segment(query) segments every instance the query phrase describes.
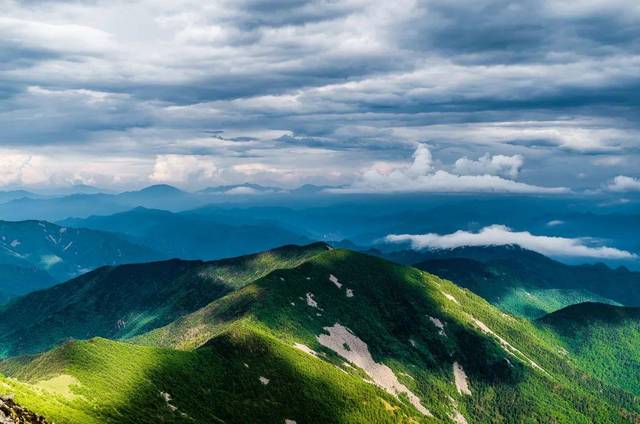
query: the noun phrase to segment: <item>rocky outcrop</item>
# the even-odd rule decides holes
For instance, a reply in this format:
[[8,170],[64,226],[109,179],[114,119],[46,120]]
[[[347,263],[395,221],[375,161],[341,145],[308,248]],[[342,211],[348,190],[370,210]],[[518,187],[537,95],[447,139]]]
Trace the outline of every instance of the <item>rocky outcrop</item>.
[[0,424],[48,424],[45,418],[26,409],[15,403],[11,396],[0,396]]

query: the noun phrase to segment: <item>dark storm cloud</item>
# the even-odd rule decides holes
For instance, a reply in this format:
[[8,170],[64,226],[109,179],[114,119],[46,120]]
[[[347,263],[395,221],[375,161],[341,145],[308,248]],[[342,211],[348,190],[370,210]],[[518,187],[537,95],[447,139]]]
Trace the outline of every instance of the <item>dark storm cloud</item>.
[[600,56],[619,51],[626,53],[638,51],[640,31],[636,18],[628,14],[629,9],[634,7],[632,2],[611,2],[607,7],[605,2],[593,2],[591,9],[589,2],[552,2],[537,0],[512,1],[508,0],[480,0],[455,2],[438,0],[422,3],[418,13],[410,18],[407,32],[399,32],[398,37],[406,47],[418,50],[438,50],[455,55],[456,59],[482,63],[507,63],[533,61],[561,61],[577,55]]
[[[406,159],[419,141],[431,142],[435,153],[479,158],[486,153],[525,156],[524,175],[542,185],[554,155],[566,155],[577,175],[590,166],[593,155],[638,156],[640,67],[640,9],[635,1],[510,1],[502,0],[416,1],[250,0],[211,2],[144,0],[137,2],[8,2],[0,25],[0,123],[3,147],[20,148],[70,146],[97,154],[128,155],[139,158],[163,153],[259,158],[284,166],[278,155],[299,154],[302,162],[307,158],[298,149],[332,152],[338,175],[352,175],[365,161]],[[614,164],[608,176],[600,167],[593,173],[608,179],[616,173]],[[528,154],[536,169],[527,170]]]
[[269,0],[240,0],[234,5],[242,11],[237,16],[236,22],[242,29],[253,30],[263,27],[279,27],[289,25],[303,25],[316,22],[336,19],[356,10],[355,5],[351,5],[347,2],[334,1],[290,0],[273,1]]

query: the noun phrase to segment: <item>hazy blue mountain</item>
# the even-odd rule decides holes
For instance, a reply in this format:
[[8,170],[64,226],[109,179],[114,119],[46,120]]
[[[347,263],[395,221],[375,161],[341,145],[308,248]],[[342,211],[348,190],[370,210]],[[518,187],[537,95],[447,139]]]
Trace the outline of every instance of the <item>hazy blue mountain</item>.
[[[559,234],[563,232],[569,236],[585,236],[592,222],[584,222],[578,217],[587,215],[601,219],[602,225],[606,227],[608,219],[634,217],[633,213],[616,213],[594,206],[593,200],[582,197],[497,196],[447,195],[414,196],[408,195],[383,196],[375,195],[340,195],[324,194],[321,187],[299,188],[312,191],[320,190],[321,195],[305,199],[293,196],[272,196],[256,197],[254,203],[234,204],[215,204],[202,207],[192,212],[205,215],[232,214],[239,213],[248,217],[268,214],[268,219],[279,219],[284,222],[294,221],[312,231],[323,233],[338,233],[341,239],[347,238],[359,244],[369,244],[388,233],[424,233],[428,232],[447,233],[461,229],[473,230],[494,224],[505,224],[517,230],[542,231],[546,234]],[[562,226],[547,226],[550,221],[565,219],[567,225],[571,223],[571,215],[577,218],[570,233]],[[630,228],[634,234],[640,230]]]
[[242,183],[244,184],[227,185],[208,187],[198,192],[204,194],[227,194],[244,195],[260,194],[281,192],[284,190],[277,187],[248,183]]
[[48,195],[48,197],[56,197],[73,195],[82,194],[110,194],[114,191],[106,189],[85,184],[80,183],[78,184],[73,184],[69,186],[65,187],[54,188],[44,193]]
[[128,206],[128,209],[135,207],[157,208],[177,211],[178,210],[183,210],[195,207],[204,203],[195,194],[181,190],[175,187],[163,184],[146,187],[140,190],[120,193],[113,196],[115,200],[118,204]]
[[64,218],[70,216],[81,216],[91,214],[101,210],[108,211],[115,211],[123,207],[115,203],[111,195],[103,194],[75,194],[61,197],[29,198],[24,198],[16,199],[0,205],[0,219],[17,221],[22,220],[55,220]]
[[37,198],[42,196],[28,191],[22,190],[14,190],[12,191],[4,191],[0,192],[0,204],[23,198]]
[[290,189],[291,193],[308,195],[309,194],[318,194],[320,193],[327,188],[329,188],[329,186],[321,186],[310,184],[306,184],[291,190]]
[[[139,206],[199,216],[222,224],[238,226],[270,224],[310,239],[332,242],[347,239],[359,246],[372,246],[385,252],[398,247],[379,243],[385,236],[392,233],[450,233],[459,230],[475,231],[489,225],[499,224],[506,225],[516,231],[528,231],[534,234],[569,237],[594,237],[602,240],[606,245],[636,252],[640,250],[640,208],[634,201],[614,206],[599,206],[611,201],[609,197],[596,198],[584,196],[431,195],[427,196],[407,195],[341,195],[324,192],[322,187],[304,186],[299,189],[270,192],[278,188],[249,184],[215,187],[192,194],[168,185],[156,185],[141,190],[115,194],[84,194],[42,199],[21,198],[0,205],[0,218],[16,220],[38,218],[58,221],[70,217],[85,218],[92,215],[108,215],[126,211]],[[640,264],[627,263],[628,266],[640,268]],[[607,261],[611,265],[618,265],[624,262]],[[230,190],[236,190],[236,195],[224,194]],[[263,193],[258,196],[247,192]]]
[[[0,264],[15,266],[29,270],[34,269],[41,271],[36,276],[51,276],[42,283],[46,284],[52,279],[61,281],[103,265],[146,261],[159,258],[164,256],[149,248],[134,244],[113,234],[85,229],[79,229],[60,226],[44,221],[24,221],[14,222],[0,221]],[[32,274],[26,273],[29,281],[34,278]]]
[[308,238],[284,229],[273,223],[263,220],[255,220],[248,223],[224,219],[220,220],[194,214],[177,214],[166,211],[142,208],[137,208],[126,212],[104,216],[94,216],[84,219],[68,219],[60,222],[65,225],[119,233],[127,237],[130,241],[141,244],[162,252],[167,256],[188,259],[214,259],[240,255],[268,249],[287,244],[297,244],[310,242]]
[[10,264],[0,264],[0,304],[14,297],[18,296],[43,288],[53,285],[56,281],[49,273],[35,266],[29,266],[27,265],[21,266]]
[[106,193],[83,193],[34,199],[30,198],[24,198],[16,199],[0,205],[0,219],[13,220],[21,220],[34,219],[54,221],[72,217],[85,217],[96,214],[107,214],[125,211],[138,206],[174,210],[183,210],[193,208],[204,204],[204,200],[194,194],[183,191],[168,185],[156,185],[135,191],[130,191],[116,194]]

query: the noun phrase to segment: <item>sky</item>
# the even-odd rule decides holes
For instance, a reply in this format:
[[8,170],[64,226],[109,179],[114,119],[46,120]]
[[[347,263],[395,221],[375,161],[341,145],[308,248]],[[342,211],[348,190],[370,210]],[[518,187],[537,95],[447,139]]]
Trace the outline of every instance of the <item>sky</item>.
[[636,0],[421,0],[340,0],[222,0],[205,2],[178,0],[40,0],[0,0],[0,188],[64,186],[81,183],[119,190],[163,182],[189,189],[246,182],[292,187],[306,183],[330,185],[343,192],[503,192],[528,193],[607,192],[618,194],[640,190],[640,3]]

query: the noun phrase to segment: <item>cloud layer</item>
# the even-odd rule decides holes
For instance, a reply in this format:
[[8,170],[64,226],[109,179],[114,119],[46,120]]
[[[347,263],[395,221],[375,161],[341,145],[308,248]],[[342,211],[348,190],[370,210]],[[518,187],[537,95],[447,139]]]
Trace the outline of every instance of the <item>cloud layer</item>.
[[548,256],[559,257],[575,257],[609,259],[636,259],[637,255],[627,251],[605,246],[593,246],[588,244],[590,240],[582,238],[569,238],[534,235],[525,231],[520,232],[514,231],[503,225],[491,225],[483,228],[477,232],[457,231],[453,233],[444,235],[432,233],[419,235],[403,234],[393,234],[386,236],[385,240],[390,243],[410,243],[412,248],[417,250],[426,249],[448,249],[467,246],[518,245],[522,247]]
[[[429,142],[433,156],[456,166],[433,171],[432,186],[468,187],[485,182],[496,187],[503,179],[540,187],[594,188],[620,175],[638,178],[640,135],[638,90],[640,86],[640,9],[636,0],[535,0],[415,1],[225,0],[211,3],[186,0],[154,0],[97,2],[0,0],[0,122],[2,146],[13,154],[42,159],[38,172],[54,183],[76,179],[77,163],[109,162],[123,165],[112,172],[83,170],[81,177],[114,186],[147,183],[170,177],[186,186],[199,186],[217,178],[227,183],[269,180],[287,185],[307,182],[349,184],[360,177],[359,170],[380,162],[407,162],[418,142]],[[156,162],[192,163],[195,158],[214,165],[218,172],[156,173]],[[247,164],[260,164],[262,171],[247,176],[232,169]],[[4,179],[0,184],[29,184],[37,181],[24,177]]]
[[609,191],[618,192],[640,192],[640,178],[635,178],[626,176],[618,175],[609,183],[607,187]]
[[364,172],[350,187],[327,190],[336,193],[381,193],[416,192],[455,192],[528,193],[543,193],[550,194],[567,193],[569,189],[562,187],[544,187],[527,184],[499,176],[505,173],[510,176],[515,177],[523,163],[522,157],[516,155],[511,157],[500,155],[494,156],[484,155],[475,161],[464,158],[458,159],[454,164],[453,168],[458,173],[451,173],[441,169],[435,169],[429,147],[420,143],[415,150],[412,163],[398,165],[380,162]]

